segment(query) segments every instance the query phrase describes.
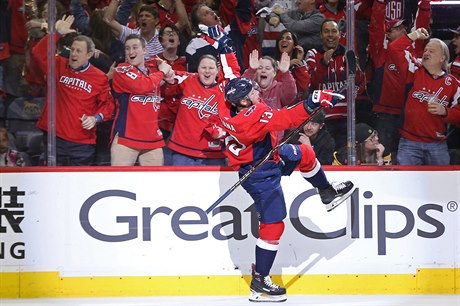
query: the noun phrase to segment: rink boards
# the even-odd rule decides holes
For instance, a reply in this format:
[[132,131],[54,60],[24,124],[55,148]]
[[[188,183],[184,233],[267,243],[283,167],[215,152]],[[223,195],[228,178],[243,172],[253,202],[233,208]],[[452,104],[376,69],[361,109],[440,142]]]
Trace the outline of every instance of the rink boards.
[[[204,211],[237,181],[237,173],[230,171],[217,171],[213,168],[180,168],[176,172],[166,168],[56,168],[50,172],[47,168],[31,168],[21,172],[1,172],[0,267],[0,297],[50,297],[204,295],[247,295],[257,233],[257,219],[251,199],[240,186],[219,206],[208,215]],[[460,290],[460,226],[458,206],[460,195],[460,172],[458,168],[428,168],[419,171],[396,168],[392,171],[361,167],[357,170],[329,167],[327,173],[330,181],[352,180],[358,188],[348,202],[327,214],[316,192],[297,172],[282,179],[288,213],[286,227],[272,272],[275,280],[284,284],[292,294],[458,294]]]

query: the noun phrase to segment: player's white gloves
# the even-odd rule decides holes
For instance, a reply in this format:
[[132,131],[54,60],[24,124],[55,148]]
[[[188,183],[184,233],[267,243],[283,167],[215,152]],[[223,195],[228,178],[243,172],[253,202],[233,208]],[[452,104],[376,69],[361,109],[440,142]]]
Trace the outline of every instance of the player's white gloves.
[[304,102],[304,106],[306,110],[309,114],[313,113],[317,108],[321,106],[325,108],[330,108],[337,104],[341,100],[345,98],[345,96],[339,93],[335,92],[331,90],[315,90]]

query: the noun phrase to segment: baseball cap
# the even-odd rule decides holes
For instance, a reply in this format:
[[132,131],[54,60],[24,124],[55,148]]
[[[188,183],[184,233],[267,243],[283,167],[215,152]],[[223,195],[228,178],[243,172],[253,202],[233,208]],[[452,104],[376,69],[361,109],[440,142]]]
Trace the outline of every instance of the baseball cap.
[[369,124],[363,123],[358,123],[357,125],[356,123],[355,134],[355,140],[357,143],[361,143],[365,141],[368,137],[372,135],[374,131],[375,130],[368,125]]
[[459,26],[455,29],[449,29],[449,32],[450,30],[453,34],[454,32],[454,35],[460,35],[460,26]]
[[385,24],[385,28],[386,32],[390,31],[392,28],[401,26],[402,24],[403,26],[404,19],[394,19],[387,21]]

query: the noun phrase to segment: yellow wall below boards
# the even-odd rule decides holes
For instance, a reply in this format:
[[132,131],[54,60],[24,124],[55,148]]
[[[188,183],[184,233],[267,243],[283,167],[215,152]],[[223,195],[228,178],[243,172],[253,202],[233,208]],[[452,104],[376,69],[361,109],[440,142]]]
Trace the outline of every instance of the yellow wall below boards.
[[[159,296],[221,296],[248,295],[250,276],[203,276],[107,277],[60,277],[58,272],[17,272],[15,273],[0,273],[0,298],[7,298],[70,297],[84,297]],[[460,269],[419,269],[416,274],[390,274],[324,275],[293,275],[273,276],[274,281],[287,287],[289,294],[456,294],[460,293]]]

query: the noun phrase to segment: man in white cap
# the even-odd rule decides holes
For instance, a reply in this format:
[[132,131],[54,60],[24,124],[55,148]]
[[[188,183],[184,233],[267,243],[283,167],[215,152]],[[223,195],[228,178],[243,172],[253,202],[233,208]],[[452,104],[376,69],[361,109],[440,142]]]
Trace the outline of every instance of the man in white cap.
[[393,41],[401,36],[405,34],[407,34],[407,28],[404,23],[404,19],[394,19],[386,22],[385,25],[386,36],[389,41]]

